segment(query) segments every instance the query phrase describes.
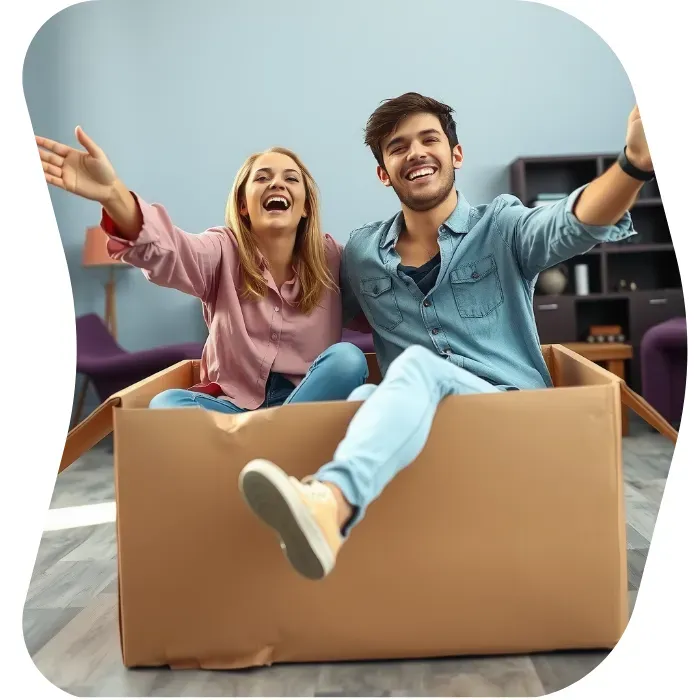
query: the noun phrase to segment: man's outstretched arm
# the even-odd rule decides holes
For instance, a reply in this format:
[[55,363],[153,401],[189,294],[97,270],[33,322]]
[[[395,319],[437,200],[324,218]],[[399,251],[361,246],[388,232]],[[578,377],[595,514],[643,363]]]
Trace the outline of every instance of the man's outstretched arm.
[[[634,204],[644,182],[626,173],[617,161],[604,173],[588,185],[579,198],[573,210],[574,215],[582,224],[606,226],[616,224]],[[625,154],[632,166],[643,172],[652,173],[653,167],[638,107],[636,105],[629,118]]]
[[625,154],[634,175],[628,174],[618,162],[590,183],[578,188],[566,198],[554,204],[529,208],[513,196],[504,196],[504,205],[497,214],[499,232],[516,256],[524,278],[531,280],[542,271],[564,261],[587,252],[599,243],[618,242],[636,234],[629,211],[634,204],[648,174],[653,174],[651,160],[638,109],[635,107],[628,120]]

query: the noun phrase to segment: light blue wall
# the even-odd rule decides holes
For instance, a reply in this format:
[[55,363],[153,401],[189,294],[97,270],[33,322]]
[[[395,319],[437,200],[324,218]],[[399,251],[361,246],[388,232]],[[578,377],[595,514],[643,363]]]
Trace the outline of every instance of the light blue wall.
[[[324,227],[342,242],[356,225],[392,214],[398,205],[394,195],[377,182],[371,153],[362,145],[362,129],[370,113],[382,99],[415,89],[452,104],[467,161],[457,180],[470,202],[483,202],[508,189],[507,166],[516,156],[615,150],[624,142],[626,120],[635,100],[627,76],[611,50],[591,29],[556,9],[520,0],[393,0],[314,1],[160,0],[95,0],[68,8],[49,20],[38,33],[28,51],[24,75],[25,92],[34,132],[73,144],[75,124],[80,124],[106,151],[124,182],[147,199],[165,204],[178,225],[193,232],[223,223],[223,207],[236,170],[248,152],[279,143],[299,151],[321,186]],[[198,300],[149,284],[137,270],[127,270],[118,280],[119,340],[133,351],[165,343],[202,339],[206,336]],[[102,275],[80,267],[84,228],[98,221],[99,207],[52,188],[51,195],[70,270],[77,314],[103,310]]]

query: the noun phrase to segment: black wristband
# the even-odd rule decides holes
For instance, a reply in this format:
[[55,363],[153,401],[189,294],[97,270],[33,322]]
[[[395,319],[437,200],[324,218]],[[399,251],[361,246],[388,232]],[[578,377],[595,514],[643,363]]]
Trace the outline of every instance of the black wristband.
[[626,152],[626,146],[620,154],[617,161],[621,169],[627,174],[635,179],[646,182],[651,181],[655,179],[655,175],[654,171],[645,171],[638,168],[631,163],[627,157]]

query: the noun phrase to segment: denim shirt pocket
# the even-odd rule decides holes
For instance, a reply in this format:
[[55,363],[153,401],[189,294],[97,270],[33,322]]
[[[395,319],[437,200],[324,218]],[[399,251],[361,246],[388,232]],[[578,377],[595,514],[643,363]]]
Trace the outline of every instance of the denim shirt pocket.
[[462,264],[450,273],[451,286],[457,308],[460,316],[464,318],[482,318],[488,316],[504,302],[504,295],[495,259],[492,254],[479,260]]
[[360,280],[361,291],[372,321],[377,325],[387,330],[393,330],[402,322],[403,317],[398,305],[391,277],[388,275],[376,277],[364,278]]

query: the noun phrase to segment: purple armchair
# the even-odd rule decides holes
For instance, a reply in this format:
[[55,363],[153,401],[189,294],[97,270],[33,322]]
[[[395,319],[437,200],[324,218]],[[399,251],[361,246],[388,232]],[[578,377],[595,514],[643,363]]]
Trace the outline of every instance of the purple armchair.
[[374,345],[372,333],[366,333],[344,329],[342,335],[342,341],[351,343],[357,346],[362,351],[365,353],[374,353]]
[[76,318],[77,365],[76,370],[84,376],[72,425],[76,425],[81,417],[89,383],[92,382],[100,401],[103,402],[113,394],[151,375],[183,360],[201,359],[204,343],[187,343],[178,345],[164,346],[137,352],[127,352],[115,340],[100,317],[94,313]]
[[641,367],[642,393],[645,399],[671,424],[676,425],[680,423],[684,401],[687,367],[687,331],[686,318],[679,317],[671,319],[650,328],[644,335],[641,342]]

